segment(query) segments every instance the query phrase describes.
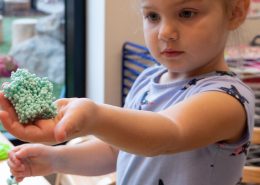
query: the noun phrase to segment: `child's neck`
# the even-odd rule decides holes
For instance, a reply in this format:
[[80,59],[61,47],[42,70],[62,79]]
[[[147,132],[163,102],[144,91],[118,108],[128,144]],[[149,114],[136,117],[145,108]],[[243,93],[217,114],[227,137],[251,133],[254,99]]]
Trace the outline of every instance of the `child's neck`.
[[182,72],[184,73],[168,71],[161,75],[159,82],[161,84],[163,84],[171,82],[178,81],[197,76],[209,73],[216,71],[229,71],[229,68],[223,57],[221,57],[221,59],[214,60],[217,62],[211,62],[199,68],[189,72]]
[[193,72],[195,73],[182,73],[170,72],[168,71],[161,75],[159,82],[160,84],[164,84],[176,81],[184,80],[188,78],[190,78],[201,75],[217,71],[229,71],[229,70],[228,66],[223,66],[223,67],[215,69],[210,70],[200,71],[199,73]]
[[187,78],[188,77],[184,74],[173,73],[166,71],[168,72],[163,73],[160,78],[159,83],[160,84],[164,84],[176,81],[179,81]]

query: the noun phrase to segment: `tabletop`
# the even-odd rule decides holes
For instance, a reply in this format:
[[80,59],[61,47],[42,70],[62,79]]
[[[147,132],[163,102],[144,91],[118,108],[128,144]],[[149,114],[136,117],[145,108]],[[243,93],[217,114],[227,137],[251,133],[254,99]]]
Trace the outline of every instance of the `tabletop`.
[[[44,177],[38,176],[40,177],[29,177],[24,179],[19,185],[50,185],[50,184]],[[11,174],[6,160],[2,161],[0,161],[0,172],[1,176],[0,181],[0,185],[7,185],[7,183],[6,181],[8,177],[10,177]],[[12,145],[2,134],[0,131],[0,142],[5,143]]]

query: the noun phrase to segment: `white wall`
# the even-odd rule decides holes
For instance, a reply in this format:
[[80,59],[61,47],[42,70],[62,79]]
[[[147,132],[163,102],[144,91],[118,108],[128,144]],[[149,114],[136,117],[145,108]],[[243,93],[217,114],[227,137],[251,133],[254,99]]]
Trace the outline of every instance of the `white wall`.
[[87,97],[101,103],[106,103],[116,105],[120,105],[121,83],[121,52],[122,46],[125,41],[130,41],[143,44],[143,35],[141,25],[141,20],[135,0],[88,0],[88,43],[88,55],[87,62],[88,60],[87,71]]
[[243,36],[243,42],[241,43],[247,44],[251,42],[253,38],[257,35],[260,35],[260,17],[257,19],[247,19],[245,22],[245,23],[242,28]]
[[[238,30],[231,34],[230,40],[229,41],[229,45],[234,46],[234,45],[249,44],[256,35],[260,35],[260,17],[259,15],[256,17],[249,13],[249,15],[244,24]],[[252,9],[259,10],[260,8],[260,4],[258,3],[251,3]]]
[[104,68],[105,48],[104,44],[105,40],[105,5],[104,0],[88,0],[87,7],[87,68],[86,70],[87,74],[86,87],[87,97],[99,102],[104,102],[104,73],[105,69]]

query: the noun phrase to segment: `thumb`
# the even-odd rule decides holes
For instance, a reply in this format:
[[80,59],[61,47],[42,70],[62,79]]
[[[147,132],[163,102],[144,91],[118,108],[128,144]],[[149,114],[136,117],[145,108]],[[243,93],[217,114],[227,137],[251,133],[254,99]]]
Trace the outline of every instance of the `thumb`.
[[65,115],[56,126],[55,131],[54,129],[54,134],[56,141],[61,142],[63,142],[70,139],[75,132],[75,123],[72,122],[70,118],[69,120],[69,115]]
[[39,154],[39,147],[38,149],[37,144],[24,144],[26,145],[22,145],[19,150],[15,153],[15,156],[20,159],[22,159],[30,157],[38,156]]
[[58,142],[62,142],[66,141],[67,137],[67,134],[64,128],[65,127],[60,125],[62,124],[60,122],[56,127],[54,131],[54,136],[56,141]]

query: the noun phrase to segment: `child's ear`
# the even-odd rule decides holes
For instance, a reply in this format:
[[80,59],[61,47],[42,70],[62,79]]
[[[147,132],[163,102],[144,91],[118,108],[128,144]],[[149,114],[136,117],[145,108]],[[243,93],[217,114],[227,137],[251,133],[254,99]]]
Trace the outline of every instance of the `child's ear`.
[[232,30],[233,30],[239,27],[245,20],[246,19],[250,4],[250,0],[232,0],[231,11],[229,13],[229,29]]

